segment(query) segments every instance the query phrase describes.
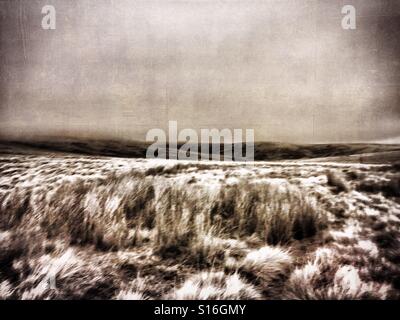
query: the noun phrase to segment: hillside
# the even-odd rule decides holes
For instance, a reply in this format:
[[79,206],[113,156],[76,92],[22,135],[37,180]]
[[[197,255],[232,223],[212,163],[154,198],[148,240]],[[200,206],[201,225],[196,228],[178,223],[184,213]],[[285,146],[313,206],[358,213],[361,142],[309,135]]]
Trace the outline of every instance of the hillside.
[[[368,154],[374,154],[374,157],[365,157],[365,161],[379,162],[382,160],[378,153],[391,153],[388,162],[399,160],[400,145],[396,144],[304,144],[273,143],[275,142],[257,142],[255,145],[255,161],[273,161],[307,159],[323,159],[335,157],[335,161],[347,161],[354,162],[354,158],[346,158],[350,156]],[[88,140],[58,139],[51,141],[0,141],[0,153],[16,153],[37,152],[41,153],[51,152],[72,153],[86,155],[103,156],[127,158],[145,158],[147,148],[150,144],[149,143],[133,141]],[[211,154],[213,145],[211,143],[209,146]],[[220,150],[224,150],[222,144]]]

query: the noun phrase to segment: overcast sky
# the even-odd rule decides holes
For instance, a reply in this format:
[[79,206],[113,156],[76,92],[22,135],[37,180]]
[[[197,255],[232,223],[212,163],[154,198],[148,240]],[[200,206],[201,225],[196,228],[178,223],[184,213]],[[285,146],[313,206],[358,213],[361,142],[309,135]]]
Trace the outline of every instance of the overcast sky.
[[[144,140],[147,130],[154,128],[166,128],[169,120],[177,120],[179,128],[254,128],[256,140],[295,142],[336,142],[392,140],[400,136],[400,0],[326,0],[192,1],[74,0],[0,0],[0,135],[21,138],[44,136],[96,137]],[[357,9],[357,30],[343,30],[341,26],[343,4],[351,4]],[[56,30],[43,30],[41,8],[47,4],[55,5],[57,15]]]

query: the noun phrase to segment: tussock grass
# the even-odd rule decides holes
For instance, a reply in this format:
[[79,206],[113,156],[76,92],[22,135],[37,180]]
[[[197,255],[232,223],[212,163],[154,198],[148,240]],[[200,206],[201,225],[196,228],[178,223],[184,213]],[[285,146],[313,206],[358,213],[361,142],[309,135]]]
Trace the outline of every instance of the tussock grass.
[[282,191],[271,185],[241,183],[222,190],[216,195],[206,194],[200,190],[180,189],[176,187],[169,187],[165,189],[157,201],[156,216],[156,244],[159,252],[164,256],[179,255],[185,252],[197,257],[198,263],[215,260],[216,256],[223,254],[223,250],[214,245],[210,246],[209,238],[216,237],[234,236],[238,238],[244,238],[255,235],[267,243],[274,244],[286,243],[294,239],[301,239],[313,236],[324,227],[324,214],[318,207],[314,200],[295,188],[288,187]]
[[4,281],[0,282],[0,300],[4,300],[13,299],[14,291],[14,290],[9,281]]
[[365,192],[376,193],[382,193],[388,197],[400,197],[400,174],[396,173],[389,176],[384,179],[376,179],[366,178],[361,180],[357,185],[357,190]]
[[[99,298],[110,299],[117,287],[116,276],[111,265],[95,263],[85,255],[78,254],[74,248],[57,248],[54,246],[52,251],[44,239],[30,237],[25,238],[19,234],[13,234],[0,246],[0,280],[0,299],[88,299]],[[51,283],[55,285],[53,289]]]
[[5,230],[13,228],[17,226],[20,222],[24,216],[28,214],[30,209],[31,193],[31,189],[23,189],[15,188],[8,192],[0,193],[0,228]]
[[208,204],[208,195],[201,191],[197,190],[188,190],[181,187],[169,186],[162,191],[157,201],[156,208],[155,235],[155,244],[156,252],[164,258],[175,258],[179,257],[184,258],[186,263],[206,266],[210,266],[216,263],[221,263],[224,259],[224,244],[218,237],[221,233],[221,229],[213,225],[211,217],[209,213],[210,207]]
[[[21,293],[21,298],[30,300],[35,299],[90,299],[96,298],[111,299],[118,285],[114,281],[111,269],[106,270],[100,267],[91,264],[86,260],[76,255],[73,249],[69,249],[58,256],[54,257],[45,254],[35,261],[29,261],[34,267],[30,275],[19,284],[18,289]],[[51,281],[54,281],[55,288],[51,288]]]
[[240,274],[245,274],[254,279],[254,277],[265,285],[269,284],[273,281],[281,279],[289,274],[293,260],[293,259],[287,250],[276,247],[265,246],[259,249],[249,252],[239,265]]
[[148,287],[145,279],[138,276],[138,277],[131,282],[127,288],[123,289],[120,290],[115,297],[116,300],[148,300],[149,298],[145,293],[148,289]]
[[289,299],[314,300],[348,300],[371,299],[386,299],[392,286],[384,283],[371,282],[366,282],[361,279],[359,270],[355,267],[351,265],[339,265],[340,257],[335,256],[336,253],[330,249],[319,248],[317,251],[313,260],[311,260],[304,266],[294,270],[286,284],[286,291],[285,296]]
[[221,238],[244,238],[255,235],[270,244],[283,244],[295,239],[301,239],[314,236],[324,225],[324,214],[318,207],[316,200],[295,187],[288,185],[279,187],[267,184],[252,184],[242,181],[230,187],[224,186],[216,194],[195,186],[168,185],[158,188],[156,178],[141,176],[134,173],[119,175],[113,174],[106,179],[89,182],[79,179],[73,180],[48,191],[39,188],[31,192],[22,192],[17,189],[3,198],[1,209],[2,225],[30,229],[39,227],[48,237],[63,237],[71,243],[80,245],[95,244],[98,249],[105,250],[141,245],[150,243],[158,254],[165,258],[184,255],[197,264],[211,264],[215,261],[223,262],[224,250],[211,241],[212,237]]
[[17,189],[8,195],[4,195],[1,207],[1,226],[6,227],[17,227],[29,229],[38,227],[50,237],[65,237],[72,244],[83,244],[92,243],[101,249],[106,249],[123,247],[140,240],[134,237],[136,229],[153,227],[155,214],[152,199],[156,196],[152,183],[146,180],[139,180],[129,175],[122,177],[111,176],[106,183],[98,182],[86,183],[80,180],[65,183],[52,190],[43,190],[39,188],[33,192],[21,192]]
[[170,299],[185,300],[250,300],[261,299],[261,294],[255,287],[244,280],[236,273],[229,275],[227,275],[222,272],[203,272],[197,274],[185,281],[181,287],[168,294],[166,298]]
[[301,239],[314,236],[318,231],[324,227],[324,213],[318,206],[315,199],[303,193],[294,186],[288,185],[283,188],[268,184],[251,184],[243,181],[225,190],[221,190],[211,209],[211,213],[213,221],[216,225],[228,221],[224,227],[228,233],[235,233],[239,236],[249,236],[256,233],[260,238],[273,245],[286,243],[293,239]]
[[328,185],[333,187],[336,188],[337,192],[346,192],[350,191],[350,186],[346,179],[344,175],[339,172],[340,171],[329,170],[327,174],[327,181]]

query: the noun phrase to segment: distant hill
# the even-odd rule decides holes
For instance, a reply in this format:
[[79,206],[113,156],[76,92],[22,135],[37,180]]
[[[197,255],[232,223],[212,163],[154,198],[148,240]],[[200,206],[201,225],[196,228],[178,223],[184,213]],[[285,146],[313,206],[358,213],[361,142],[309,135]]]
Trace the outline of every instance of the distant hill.
[[[327,161],[329,157],[334,161],[347,161],[344,157],[353,156],[352,160],[360,158],[353,155],[374,155],[372,158],[379,162],[379,153],[391,154],[391,161],[395,160],[399,160],[400,148],[400,144],[364,144],[360,143],[352,144],[296,144],[265,142],[257,142],[255,145],[255,161],[271,161],[309,159],[322,159]],[[48,153],[50,152],[71,153],[87,155],[132,158],[145,158],[147,147],[151,144],[143,142],[132,142],[89,140],[59,139],[50,141],[0,141],[0,153]],[[210,154],[213,145],[209,144]],[[221,155],[223,149],[221,144]],[[227,147],[233,147],[231,144]]]
[[258,160],[272,160],[270,161],[278,160],[327,158],[332,157],[341,157],[346,156],[376,153],[398,151],[400,151],[400,145],[398,144],[391,145],[385,144],[364,144],[360,143],[354,144],[301,144],[303,145],[291,144],[267,143],[262,142],[255,145],[255,159]]

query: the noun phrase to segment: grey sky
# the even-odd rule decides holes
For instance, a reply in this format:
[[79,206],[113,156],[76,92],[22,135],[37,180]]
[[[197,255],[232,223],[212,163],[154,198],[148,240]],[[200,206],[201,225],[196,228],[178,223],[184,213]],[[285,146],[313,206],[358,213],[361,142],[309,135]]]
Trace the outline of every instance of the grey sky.
[[[393,139],[400,136],[400,0],[347,0],[179,1],[86,0],[0,0],[0,135],[13,137],[58,136],[117,138],[143,140],[148,129],[167,126],[168,120],[177,120],[179,128],[254,128],[257,140],[299,142],[339,142]],[[47,4],[53,4],[57,11],[57,30],[41,30],[41,7]],[[341,29],[341,6],[352,3],[357,10],[357,30]]]

